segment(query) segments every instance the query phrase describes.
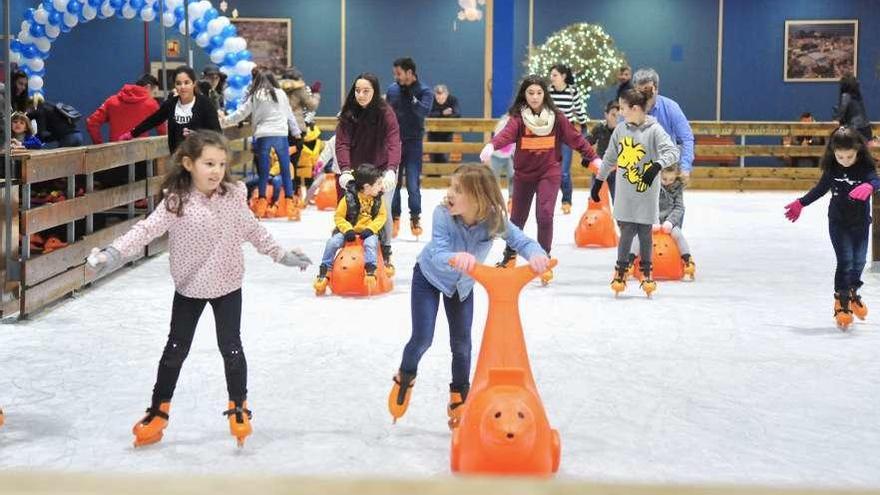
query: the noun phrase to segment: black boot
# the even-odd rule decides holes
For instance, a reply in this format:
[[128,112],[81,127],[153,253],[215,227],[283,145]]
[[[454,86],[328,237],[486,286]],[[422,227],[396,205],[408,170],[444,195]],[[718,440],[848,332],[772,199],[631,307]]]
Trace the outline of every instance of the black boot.
[[640,265],[641,270],[643,275],[643,279],[640,284],[640,288],[645,292],[648,297],[651,297],[651,295],[656,289],[657,284],[652,277],[652,262],[643,260]]
[[449,418],[448,425],[450,429],[456,428],[460,424],[461,416],[461,411],[460,407],[465,404],[469,391],[470,385],[466,384],[458,386],[450,383],[450,397],[447,409],[447,413]]
[[390,245],[382,245],[381,248],[386,274],[390,277],[393,277],[395,273],[395,269],[391,261],[392,250]]
[[496,267],[503,268],[511,268],[515,267],[517,255],[516,251],[506,245],[504,252],[502,260],[496,264]]

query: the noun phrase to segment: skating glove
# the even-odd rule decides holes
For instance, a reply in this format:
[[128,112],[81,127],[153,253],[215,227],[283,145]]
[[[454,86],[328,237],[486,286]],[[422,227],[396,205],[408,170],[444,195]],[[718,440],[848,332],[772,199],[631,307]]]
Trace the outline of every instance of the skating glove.
[[397,183],[397,176],[395,171],[391,170],[386,170],[382,178],[382,182],[385,193],[386,192],[394,191]]
[[798,199],[785,206],[786,211],[785,213],[785,217],[792,222],[795,222],[799,217],[803,208],[803,206]]
[[849,196],[852,199],[860,201],[865,201],[870,197],[874,190],[871,184],[866,182],[859,185],[854,188],[850,191]]
[[661,225],[659,224],[652,224],[652,233],[655,233],[660,231],[661,229]]
[[531,268],[533,272],[540,275],[545,273],[549,268],[550,264],[550,260],[547,256],[543,254],[539,254],[531,257],[528,261]]
[[352,229],[345,232],[344,237],[345,242],[349,243],[355,241],[357,236],[356,232]]
[[479,156],[482,163],[489,163],[492,155],[494,153],[495,149],[491,142],[485,145],[481,151]]
[[663,232],[667,233],[671,233],[671,232],[674,227],[674,226],[670,221],[667,221],[663,222],[662,227]]
[[296,267],[303,271],[313,264],[312,260],[301,250],[298,248],[294,248],[284,254],[283,258],[278,262],[286,266]]
[[121,254],[115,247],[108,247],[102,250],[98,248],[92,248],[90,254],[87,258],[87,262],[92,268],[96,269],[96,277],[100,277],[117,269],[123,262]]
[[373,235],[374,235],[374,233],[371,229],[367,228],[365,228],[360,234],[361,240],[365,240]]
[[345,189],[348,184],[353,180],[353,175],[351,171],[347,170],[340,175],[338,179],[338,183],[341,188]]
[[659,172],[661,168],[659,165],[653,162],[649,162],[649,163],[645,165],[642,175],[642,182],[646,185],[649,189]]
[[450,260],[450,265],[456,270],[465,273],[469,273],[476,266],[476,259],[474,255],[466,252],[457,252]]
[[132,132],[128,131],[120,135],[118,139],[120,141],[125,141],[132,140],[133,136]]
[[600,190],[604,181],[600,180],[597,176],[594,176],[592,182],[590,193],[591,200],[595,202],[600,202]]

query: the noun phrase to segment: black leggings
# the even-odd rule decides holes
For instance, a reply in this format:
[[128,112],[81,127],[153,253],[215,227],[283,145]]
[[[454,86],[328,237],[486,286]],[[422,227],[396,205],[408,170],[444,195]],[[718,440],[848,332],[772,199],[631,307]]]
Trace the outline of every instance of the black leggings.
[[207,303],[211,304],[214,315],[218,345],[223,358],[228,392],[230,401],[244,401],[247,397],[247,365],[240,338],[241,308],[242,302],[241,289],[214,299],[196,299],[187,297],[175,292],[173,303],[169,337],[159,364],[152,400],[154,404],[168,401],[172,398],[183,363],[188,355],[198,321]]

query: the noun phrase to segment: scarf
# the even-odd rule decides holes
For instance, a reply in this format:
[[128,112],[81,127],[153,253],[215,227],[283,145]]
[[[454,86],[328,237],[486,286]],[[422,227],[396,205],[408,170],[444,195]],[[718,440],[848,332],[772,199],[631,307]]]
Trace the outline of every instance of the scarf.
[[553,130],[555,122],[555,113],[546,108],[542,108],[540,115],[535,115],[528,106],[524,106],[521,111],[521,115],[524,123],[536,136],[548,136]]

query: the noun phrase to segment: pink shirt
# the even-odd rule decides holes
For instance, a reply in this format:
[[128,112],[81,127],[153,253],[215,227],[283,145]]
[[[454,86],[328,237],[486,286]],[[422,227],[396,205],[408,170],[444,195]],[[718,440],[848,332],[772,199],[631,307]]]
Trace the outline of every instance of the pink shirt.
[[120,252],[123,258],[131,257],[154,239],[168,232],[169,238],[170,270],[177,292],[187,297],[202,299],[217,298],[241,288],[244,271],[244,259],[241,245],[246,241],[254,245],[258,252],[268,255],[276,262],[283,258],[285,251],[259,222],[247,206],[245,184],[238,182],[234,184],[227,184],[227,191],[225,195],[215,192],[210,198],[193,188],[183,208],[183,216],[178,216],[165,208],[165,199],[160,203],[149,217],[135,224],[129,232],[114,241],[111,245]]

